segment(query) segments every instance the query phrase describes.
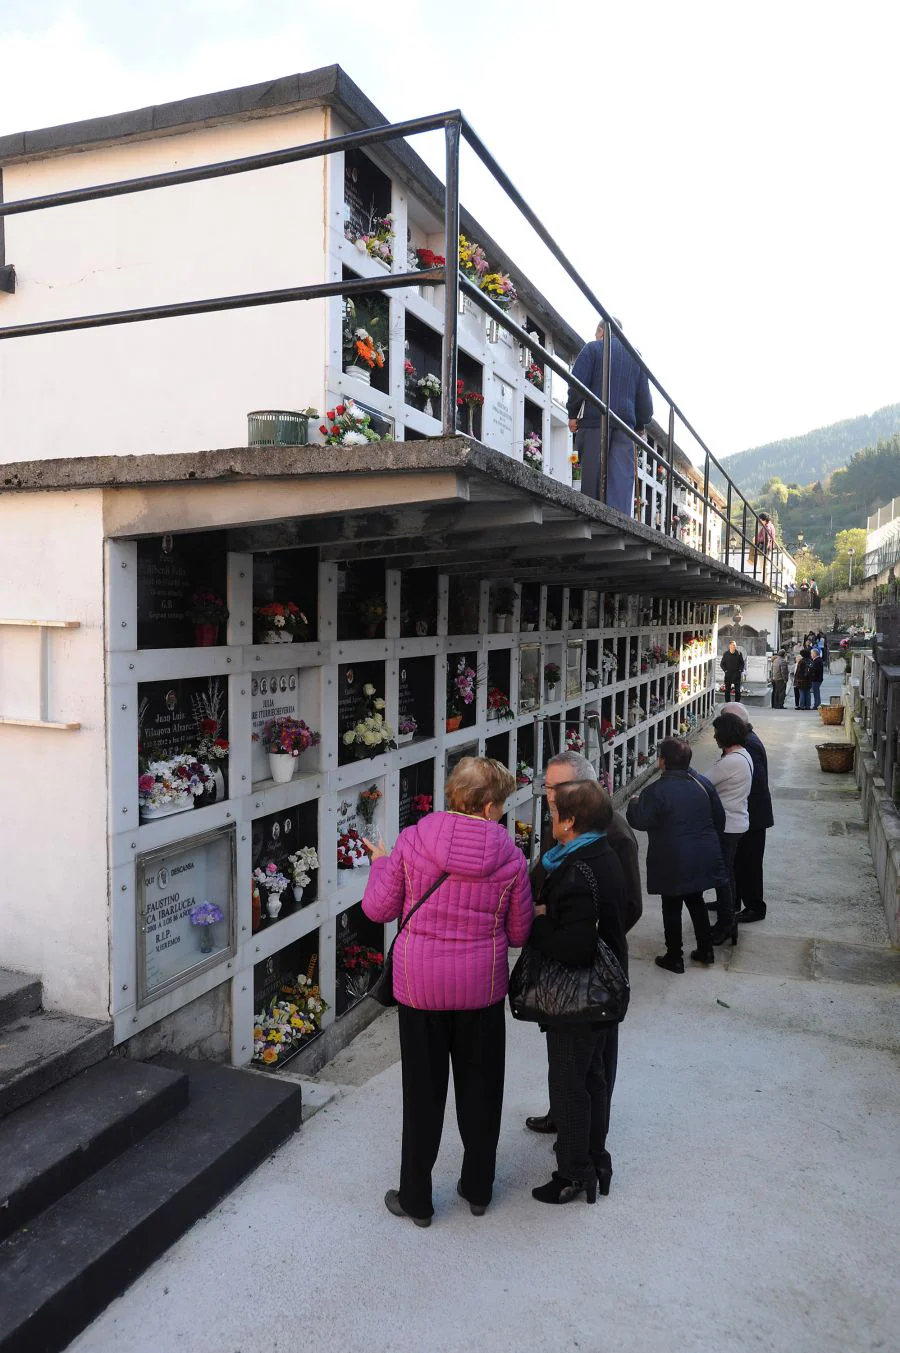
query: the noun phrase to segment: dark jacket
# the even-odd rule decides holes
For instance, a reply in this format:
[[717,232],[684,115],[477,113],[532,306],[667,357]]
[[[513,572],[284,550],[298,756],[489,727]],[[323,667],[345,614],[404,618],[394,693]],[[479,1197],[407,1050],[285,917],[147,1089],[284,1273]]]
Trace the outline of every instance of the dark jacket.
[[[609,404],[612,411],[632,428],[644,428],[652,416],[653,408],[647,375],[635,358],[626,350],[617,337],[613,334],[610,364],[610,377]],[[573,365],[572,374],[602,399],[603,341],[593,340],[585,345]],[[601,415],[599,408],[586,400],[576,387],[570,385],[567,406],[569,419],[574,418],[583,404],[582,425],[590,427],[600,427]]]
[[647,892],[655,894],[681,896],[726,884],[728,880],[719,839],[725,828],[725,812],[717,791],[706,778],[688,770],[676,770],[665,772],[628,805],[626,816],[633,828],[648,831]]
[[[625,880],[617,857],[606,839],[587,844],[575,851],[556,869],[545,875],[537,903],[547,907],[547,914],[535,917],[529,942],[540,951],[570,967],[588,967],[594,959],[597,934],[607,943],[627,972],[627,950],[622,922],[625,893]],[[596,907],[589,881],[575,865],[580,861],[590,869],[598,885]]]
[[823,681],[824,677],[824,666],[822,657],[814,648],[809,665],[809,679],[811,683],[819,683]]
[[797,659],[792,675],[795,688],[803,690],[809,687],[809,675],[810,663],[808,658],[801,654]]
[[748,797],[749,831],[767,830],[774,825],[774,818],[768,780],[767,755],[763,744],[756,733],[751,729],[747,735],[745,747],[753,762],[753,776]]
[[[624,876],[625,892],[622,922],[625,933],[631,930],[640,918],[643,910],[642,884],[637,843],[635,836],[624,817],[616,810],[607,830],[607,840],[617,857]],[[538,897],[546,875],[540,860],[531,869],[531,879],[533,895]]]
[[735,676],[739,675],[744,671],[745,665],[744,655],[737,649],[732,655],[730,649],[725,651],[720,661],[720,667],[726,675]]

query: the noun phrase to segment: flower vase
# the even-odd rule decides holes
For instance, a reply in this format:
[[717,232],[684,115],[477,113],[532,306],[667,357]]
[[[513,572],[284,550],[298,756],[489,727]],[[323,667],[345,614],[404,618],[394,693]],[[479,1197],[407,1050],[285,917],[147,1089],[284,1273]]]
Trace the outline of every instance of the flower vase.
[[298,758],[288,753],[269,752],[268,757],[271,778],[277,784],[286,784],[292,779]]
[[141,821],[151,821],[194,809],[194,797],[190,793],[179,797],[169,803],[156,805],[140,804],[139,815]]
[[431,398],[426,398],[423,411],[426,416],[433,417],[433,407]]
[[379,637],[379,631],[382,621],[365,622],[362,626],[365,638],[374,638]]
[[581,492],[581,478],[573,480],[571,486],[573,490],[577,492]]
[[505,614],[497,613],[494,618],[496,633],[506,633],[508,630],[508,625],[509,617]]
[[278,917],[282,908],[282,902],[280,894],[270,893],[267,898],[266,909],[268,917],[273,920]]
[[548,683],[546,697],[548,702],[551,703],[558,701],[559,697],[559,684]]
[[345,974],[345,988],[347,995],[352,1003],[363,998],[368,992],[371,980],[371,970],[367,969],[361,972]]
[[279,640],[282,644],[289,643],[293,643],[294,639],[294,636],[292,632],[287,630],[281,630],[279,633]]
[[455,732],[460,728],[462,721],[462,714],[458,715],[448,716],[446,719],[446,732]]
[[366,385],[371,385],[371,372],[368,368],[364,368],[355,364],[351,364],[344,367],[344,374],[353,378]]
[[208,647],[217,645],[218,641],[219,626],[218,623],[197,623],[194,627],[194,645],[197,647]]
[[199,932],[199,944],[200,952],[204,954],[212,953],[214,949],[213,925],[201,925],[197,927]]
[[262,643],[267,644],[277,644],[281,643],[281,633],[277,630],[268,630],[263,632],[262,637]]
[[404,745],[412,741],[414,735],[411,731],[406,733],[397,733],[395,736],[395,740],[398,745]]
[[298,885],[292,885],[293,896],[296,903],[300,903],[302,900],[304,888]]
[[468,434],[470,437],[474,437],[474,406],[470,403],[467,408],[467,420]]

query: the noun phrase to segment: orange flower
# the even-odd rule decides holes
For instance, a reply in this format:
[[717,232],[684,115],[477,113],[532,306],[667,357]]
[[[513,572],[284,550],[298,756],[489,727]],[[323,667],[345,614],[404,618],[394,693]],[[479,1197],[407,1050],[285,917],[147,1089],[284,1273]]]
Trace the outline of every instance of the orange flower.
[[278,1051],[273,1047],[266,1047],[262,1053],[262,1061],[267,1064],[272,1064],[278,1060]]
[[359,339],[357,339],[356,344],[357,354],[368,364],[370,368],[376,364],[376,356],[371,341]]
[[574,466],[579,464],[579,457],[577,453],[574,452],[569,455],[569,461],[570,465]]

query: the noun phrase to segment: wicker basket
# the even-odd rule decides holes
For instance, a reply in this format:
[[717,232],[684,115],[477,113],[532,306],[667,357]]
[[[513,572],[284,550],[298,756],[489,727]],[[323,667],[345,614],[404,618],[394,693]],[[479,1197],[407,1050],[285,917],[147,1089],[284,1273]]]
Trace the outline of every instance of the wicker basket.
[[844,712],[843,705],[821,705],[819,709],[820,717],[823,724],[829,726],[838,726],[843,723]]
[[824,743],[816,745],[820,765],[820,769],[824,772],[831,772],[846,773],[852,771],[855,747],[852,743]]

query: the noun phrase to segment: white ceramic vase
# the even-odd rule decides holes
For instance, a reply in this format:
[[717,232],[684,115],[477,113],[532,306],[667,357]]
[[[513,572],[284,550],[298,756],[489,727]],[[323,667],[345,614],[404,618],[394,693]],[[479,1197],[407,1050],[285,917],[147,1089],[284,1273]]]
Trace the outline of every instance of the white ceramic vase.
[[266,904],[266,911],[270,919],[274,919],[278,917],[282,908],[282,903],[280,894],[273,893],[268,896]]
[[288,783],[292,779],[298,758],[286,753],[277,753],[269,752],[268,757],[270,774],[275,783],[280,784]]
[[371,370],[354,364],[345,366],[343,373],[357,380],[361,383],[367,385],[371,385]]

